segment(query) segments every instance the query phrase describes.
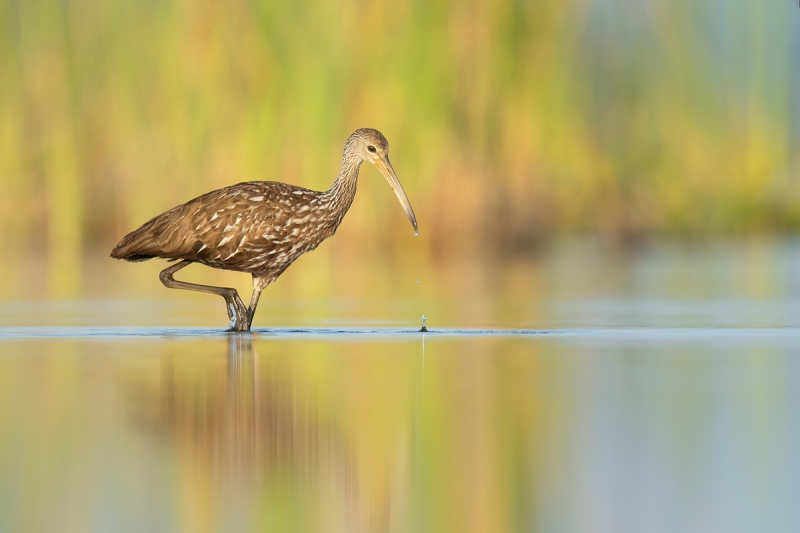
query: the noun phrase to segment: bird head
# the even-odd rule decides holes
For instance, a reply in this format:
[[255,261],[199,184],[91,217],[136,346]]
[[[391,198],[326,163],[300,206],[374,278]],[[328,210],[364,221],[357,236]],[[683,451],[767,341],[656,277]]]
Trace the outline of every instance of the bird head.
[[389,144],[385,137],[377,130],[369,128],[363,128],[355,131],[348,140],[346,147],[346,153],[348,149],[355,156],[374,165],[384,176],[396,195],[407,216],[412,224],[416,233],[418,229],[416,218],[410,203],[388,158]]

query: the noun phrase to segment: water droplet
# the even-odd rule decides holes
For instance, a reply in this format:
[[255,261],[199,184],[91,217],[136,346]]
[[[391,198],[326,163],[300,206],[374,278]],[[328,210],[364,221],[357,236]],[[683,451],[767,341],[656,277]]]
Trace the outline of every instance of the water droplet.
[[426,315],[422,315],[421,318],[422,322],[420,332],[427,332],[426,323]]
[[418,232],[419,231],[415,230],[415,234],[414,234],[416,238],[418,236]]
[[420,283],[420,279],[418,279],[417,278],[416,283]]

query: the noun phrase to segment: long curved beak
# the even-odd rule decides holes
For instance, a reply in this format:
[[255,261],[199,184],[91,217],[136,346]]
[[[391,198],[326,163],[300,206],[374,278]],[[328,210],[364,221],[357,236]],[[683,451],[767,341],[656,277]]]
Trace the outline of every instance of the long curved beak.
[[415,215],[411,205],[389,161],[388,157],[384,157],[376,160],[373,164],[380,170],[395,193],[406,214],[413,226],[416,234],[419,232]]

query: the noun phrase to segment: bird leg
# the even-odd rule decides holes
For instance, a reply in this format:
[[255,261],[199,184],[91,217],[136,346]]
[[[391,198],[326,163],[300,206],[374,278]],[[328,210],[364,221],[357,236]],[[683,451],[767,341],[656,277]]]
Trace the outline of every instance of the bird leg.
[[184,260],[163,270],[159,275],[161,281],[166,287],[179,289],[190,290],[219,295],[225,299],[228,315],[230,320],[229,331],[249,331],[250,327],[251,317],[248,310],[244,305],[236,289],[232,288],[210,286],[179,281],[174,279],[173,274],[194,262],[189,260]]
[[249,307],[247,312],[248,320],[247,327],[250,328],[261,293],[265,287],[274,280],[278,276],[270,277],[260,277],[253,275],[253,291]]

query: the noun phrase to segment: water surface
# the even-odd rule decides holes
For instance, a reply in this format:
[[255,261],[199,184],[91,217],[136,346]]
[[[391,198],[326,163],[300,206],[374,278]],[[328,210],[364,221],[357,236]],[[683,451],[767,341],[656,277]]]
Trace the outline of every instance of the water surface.
[[[448,275],[428,273],[430,287],[395,299],[369,285],[361,297],[267,298],[253,334],[226,334],[222,302],[173,291],[126,297],[91,292],[76,299],[6,299],[0,311],[0,531],[473,531],[702,532],[797,531],[800,527],[800,392],[797,246],[792,242],[753,248],[659,249],[621,259],[572,249],[531,263],[513,263],[468,275],[456,265]],[[427,314],[429,333],[418,332],[421,314]]]

